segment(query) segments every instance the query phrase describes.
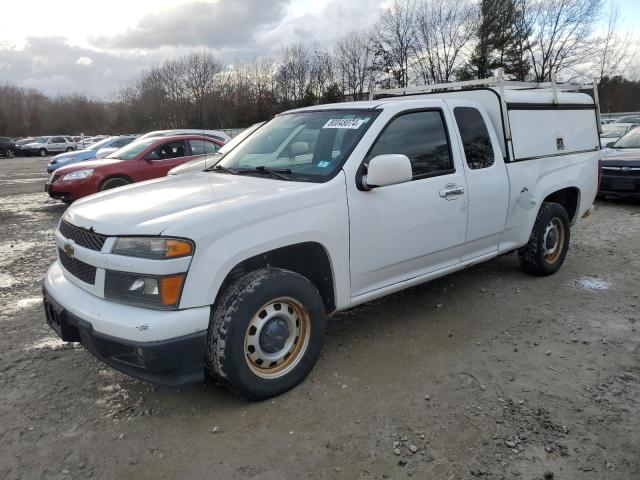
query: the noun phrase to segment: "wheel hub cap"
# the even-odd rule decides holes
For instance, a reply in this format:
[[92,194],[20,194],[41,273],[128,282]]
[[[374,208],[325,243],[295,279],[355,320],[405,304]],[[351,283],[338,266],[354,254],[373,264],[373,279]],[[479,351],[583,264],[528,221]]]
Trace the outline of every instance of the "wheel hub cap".
[[277,352],[283,349],[290,333],[287,323],[282,317],[274,317],[267,322],[262,328],[260,333],[259,340],[260,347],[266,352],[272,354]]
[[250,321],[245,334],[245,355],[247,364],[253,373],[263,378],[273,379],[283,376],[297,365],[307,349],[310,336],[310,319],[307,310],[295,299],[287,297],[282,297],[271,301],[261,307]]
[[546,261],[551,263],[556,261],[560,257],[564,242],[564,227],[561,221],[557,218],[552,218],[547,226],[545,230],[543,241],[543,254]]

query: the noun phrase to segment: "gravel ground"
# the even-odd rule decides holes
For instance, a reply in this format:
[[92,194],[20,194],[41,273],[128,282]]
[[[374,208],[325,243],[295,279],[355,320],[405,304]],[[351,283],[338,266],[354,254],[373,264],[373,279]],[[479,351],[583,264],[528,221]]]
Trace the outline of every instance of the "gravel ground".
[[575,228],[567,261],[558,274],[545,278],[531,278],[520,271],[512,254],[342,313],[331,319],[323,355],[309,378],[294,390],[267,402],[249,403],[215,385],[203,384],[180,390],[161,390],[105,367],[76,344],[61,344],[45,324],[41,302],[41,277],[54,256],[53,230],[65,208],[43,192],[45,159],[0,159],[0,479],[96,478],[101,479],[217,478],[298,479],[415,478],[432,479],[640,479],[640,338],[637,325],[640,288],[640,201],[598,201],[594,215]]

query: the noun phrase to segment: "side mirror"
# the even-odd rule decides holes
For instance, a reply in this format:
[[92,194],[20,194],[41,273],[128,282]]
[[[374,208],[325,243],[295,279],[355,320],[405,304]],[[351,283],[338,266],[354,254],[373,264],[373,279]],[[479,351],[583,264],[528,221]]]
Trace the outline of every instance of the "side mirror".
[[413,177],[411,162],[407,156],[402,154],[385,154],[376,156],[368,162],[367,173],[362,179],[363,185],[367,190],[373,188],[393,185],[411,181]]
[[606,144],[607,149],[608,148],[612,148],[616,142],[610,142]]

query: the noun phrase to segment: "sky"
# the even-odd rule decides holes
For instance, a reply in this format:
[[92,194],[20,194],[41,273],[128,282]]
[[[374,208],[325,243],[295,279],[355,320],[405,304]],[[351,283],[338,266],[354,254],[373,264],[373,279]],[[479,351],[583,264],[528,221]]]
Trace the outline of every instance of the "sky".
[[[369,27],[374,23],[386,0],[110,0],[106,2],[79,0],[9,0],[4,2],[0,19],[0,84],[9,83],[23,87],[34,87],[48,94],[81,93],[96,97],[107,97],[135,79],[142,70],[197,48],[208,48],[225,64],[230,65],[255,56],[276,51],[285,45],[299,41],[329,45],[349,30]],[[635,32],[640,21],[640,0],[618,0],[624,20],[623,28]]]

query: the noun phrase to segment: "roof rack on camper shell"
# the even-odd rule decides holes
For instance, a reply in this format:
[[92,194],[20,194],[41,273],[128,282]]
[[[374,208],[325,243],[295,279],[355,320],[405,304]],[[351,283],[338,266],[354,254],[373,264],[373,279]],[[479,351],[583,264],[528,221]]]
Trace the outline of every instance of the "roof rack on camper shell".
[[372,81],[369,90],[369,100],[388,97],[455,92],[483,89],[491,89],[498,93],[501,105],[502,122],[504,126],[504,136],[506,141],[511,141],[511,133],[508,118],[508,106],[509,100],[525,100],[521,103],[533,103],[526,96],[510,93],[514,91],[522,92],[523,91],[544,89],[550,91],[549,104],[554,105],[561,105],[562,92],[578,92],[584,90],[593,90],[593,105],[595,109],[598,131],[602,133],[597,83],[594,79],[591,83],[571,84],[564,84],[555,82],[555,75],[551,73],[551,82],[525,82],[505,80],[502,69],[497,69],[497,76],[483,79],[417,86],[411,86],[389,89],[375,89]]

